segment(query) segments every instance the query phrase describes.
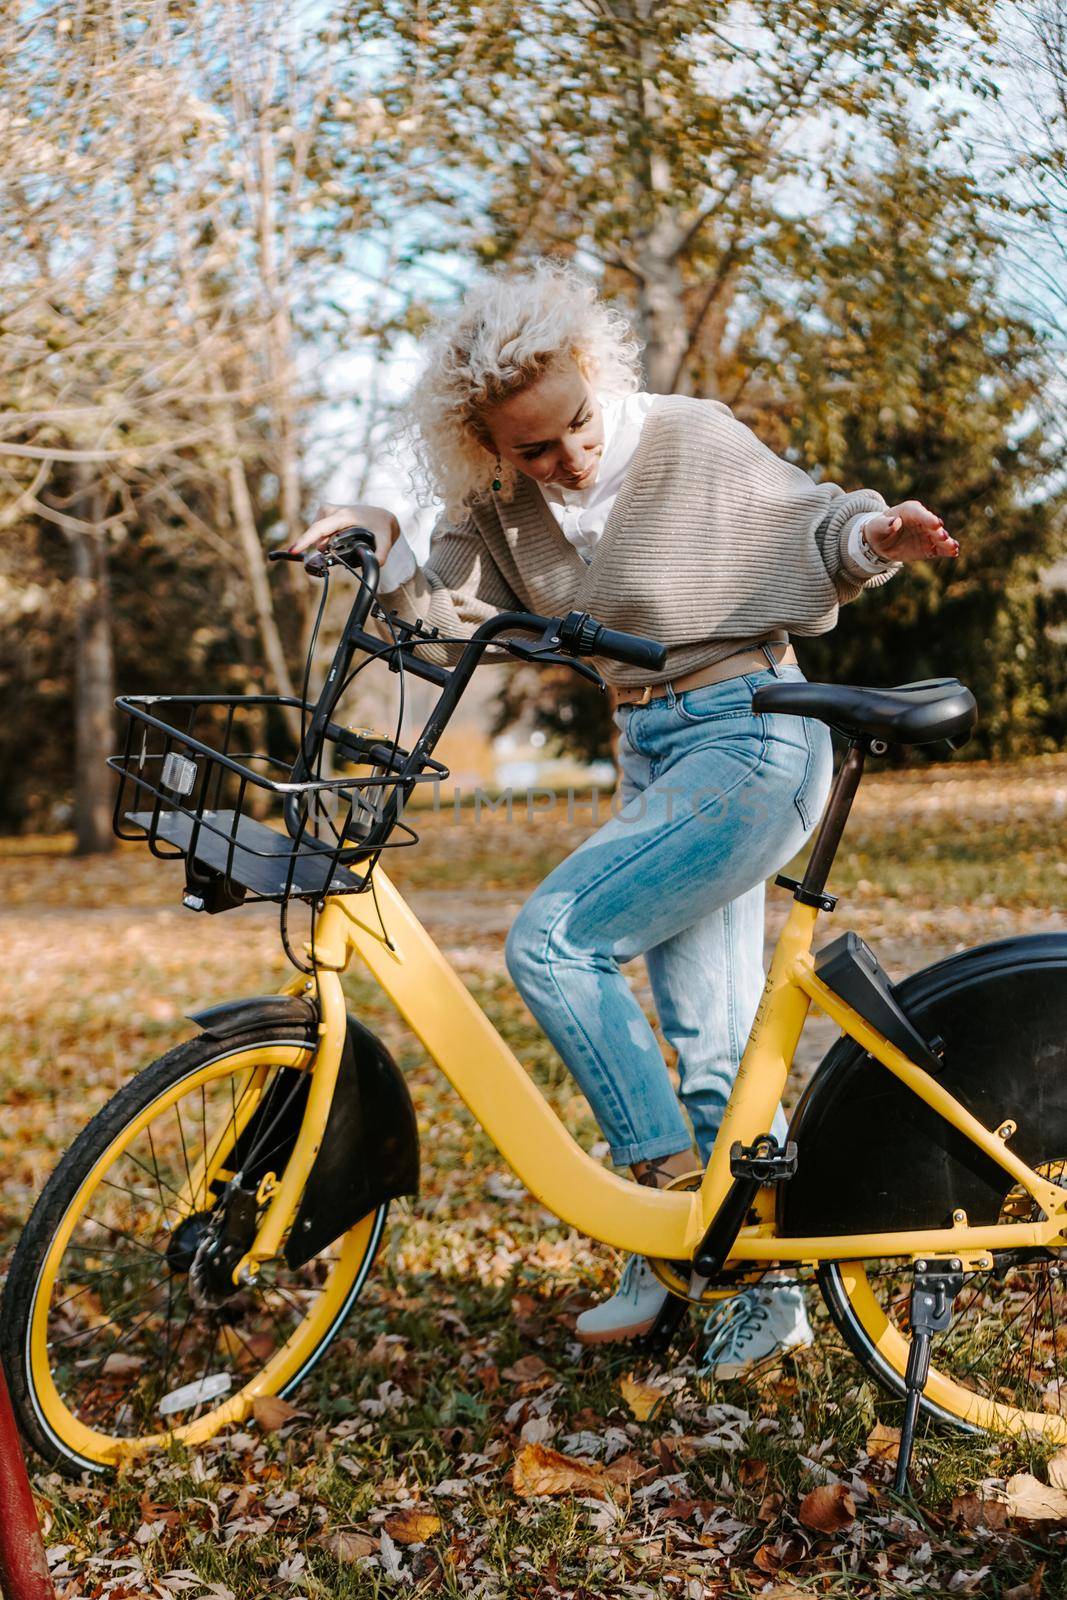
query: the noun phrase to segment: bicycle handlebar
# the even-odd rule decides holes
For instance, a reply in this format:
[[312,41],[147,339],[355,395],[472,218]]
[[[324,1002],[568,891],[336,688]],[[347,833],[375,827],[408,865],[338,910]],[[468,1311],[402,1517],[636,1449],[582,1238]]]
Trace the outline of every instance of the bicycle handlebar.
[[[559,629],[561,644],[565,650],[572,649],[574,654],[591,654],[609,658],[622,663],[655,671],[661,669],[666,660],[666,646],[646,637],[610,629],[599,623],[588,613],[572,612],[562,622]],[[572,638],[576,638],[576,647],[571,647],[568,642]]]
[[[561,619],[526,613],[499,613],[475,631],[473,640],[486,640],[501,631],[525,631],[541,634],[545,649],[557,649],[570,656],[595,655],[652,671],[661,670],[666,660],[666,648],[655,640],[607,628],[588,613],[576,611]],[[359,559],[365,583],[371,577],[366,556],[375,550],[375,536],[365,527],[354,526],[338,531],[323,549],[296,554],[287,550],[271,552],[268,559],[301,561],[310,576],[322,577],[335,561],[347,566],[346,557],[353,556]],[[375,571],[372,586],[377,589],[377,575]]]

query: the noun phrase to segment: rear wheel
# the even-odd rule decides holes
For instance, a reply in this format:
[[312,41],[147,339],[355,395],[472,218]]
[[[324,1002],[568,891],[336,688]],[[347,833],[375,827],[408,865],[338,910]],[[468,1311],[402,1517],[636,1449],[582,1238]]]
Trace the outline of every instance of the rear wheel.
[[[387,1206],[377,1208],[306,1265],[293,1269],[280,1257],[264,1264],[255,1282],[237,1289],[216,1247],[224,1230],[235,1261],[254,1235],[273,1184],[281,1178],[301,1112],[314,1048],[305,1036],[278,1027],[225,1039],[198,1038],[163,1056],[126,1085],[86,1127],[56,1168],[26,1226],[13,1260],[5,1294],[0,1347],[22,1429],[41,1454],[67,1472],[101,1471],[175,1439],[193,1446],[250,1415],[257,1396],[289,1394],[301,1383],[338,1333],[364,1285],[382,1234]],[[260,1191],[235,1210],[229,1182],[237,1165]]]
[[[935,1338],[931,1370],[922,1405],[927,1415],[965,1429],[1041,1437],[1053,1444],[1067,1444],[1067,1249],[998,1252],[991,1270],[967,1275],[949,1331]],[[912,1275],[900,1261],[873,1260],[829,1263],[820,1268],[819,1281],[828,1309],[846,1341],[868,1371],[886,1390],[902,1396],[910,1338],[908,1315]],[[1032,1200],[1019,1188],[1005,1195],[999,1222],[1037,1220]],[[1067,1188],[1067,1157],[1040,1164],[1041,1174]]]

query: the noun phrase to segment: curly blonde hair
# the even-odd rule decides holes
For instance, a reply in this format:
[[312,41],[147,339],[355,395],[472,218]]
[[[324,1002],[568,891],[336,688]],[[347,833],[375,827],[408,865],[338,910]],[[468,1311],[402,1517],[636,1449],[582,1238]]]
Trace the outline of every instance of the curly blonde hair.
[[[624,312],[599,298],[595,285],[567,263],[546,257],[527,269],[494,269],[470,289],[457,309],[439,319],[426,336],[427,357],[409,402],[403,431],[415,458],[414,489],[421,504],[440,498],[447,519],[460,521],[471,498],[488,493],[495,470],[482,414],[535,381],[564,356],[572,355],[587,381],[603,393],[632,393],[641,386],[640,345]],[[517,471],[504,461],[500,474],[503,495],[512,497]]]

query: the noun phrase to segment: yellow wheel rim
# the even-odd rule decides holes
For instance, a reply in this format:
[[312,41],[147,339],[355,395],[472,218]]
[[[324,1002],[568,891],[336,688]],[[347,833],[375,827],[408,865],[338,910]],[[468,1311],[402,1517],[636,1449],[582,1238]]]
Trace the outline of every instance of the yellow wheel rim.
[[[937,1343],[925,1393],[926,1399],[952,1418],[972,1427],[993,1433],[1040,1438],[1054,1444],[1067,1443],[1067,1417],[1053,1412],[1033,1410],[995,1401],[972,1390],[937,1367]],[[839,1263],[838,1269],[842,1287],[856,1317],[877,1354],[902,1380],[907,1366],[909,1341],[888,1315],[873,1289],[863,1261]],[[1067,1380],[1065,1376],[1064,1397],[1067,1404]]]
[[[187,1446],[198,1446],[228,1425],[243,1423],[251,1414],[256,1397],[280,1393],[302,1371],[330,1333],[372,1260],[382,1220],[382,1211],[369,1213],[345,1235],[315,1301],[287,1339],[246,1383],[213,1409],[187,1423],[132,1439],[111,1435],[86,1424],[67,1404],[55,1383],[50,1356],[49,1317],[53,1295],[72,1236],[118,1160],[150,1125],[191,1092],[197,1092],[237,1071],[243,1074],[243,1087],[265,1079],[268,1068],[306,1066],[312,1051],[295,1045],[277,1044],[230,1052],[198,1068],[166,1089],[120,1132],[94,1164],[65,1213],[51,1243],[38,1278],[27,1337],[33,1404],[42,1424],[63,1448],[91,1468],[114,1466],[177,1441]],[[201,1179],[219,1169],[225,1153],[217,1144],[197,1156]],[[196,1184],[186,1202],[192,1209]],[[175,1198],[172,1208],[180,1213],[182,1204]]]

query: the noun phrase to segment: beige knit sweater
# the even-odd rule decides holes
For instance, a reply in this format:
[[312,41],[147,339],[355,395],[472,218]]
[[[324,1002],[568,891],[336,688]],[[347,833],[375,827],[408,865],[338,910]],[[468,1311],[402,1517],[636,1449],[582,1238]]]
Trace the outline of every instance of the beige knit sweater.
[[[437,523],[426,562],[407,583],[380,597],[385,609],[420,618],[449,636],[467,636],[478,624],[502,610],[526,610],[555,617],[580,609],[610,627],[650,637],[668,646],[666,666],[656,675],[601,659],[595,663],[609,681],[621,688],[662,681],[710,664],[753,643],[822,634],[835,626],[840,605],[890,580],[901,564],[870,577],[850,563],[846,549],[851,523],[860,515],[887,507],[882,495],[867,489],[846,493],[832,482],[816,483],[804,471],[778,457],[722,403],[679,396],[658,396],[645,420],[639,441],[590,565],[564,536],[535,482],[520,476],[512,500],[492,492],[476,499],[458,527]],[[423,649],[429,659],[453,660],[458,652]]]

